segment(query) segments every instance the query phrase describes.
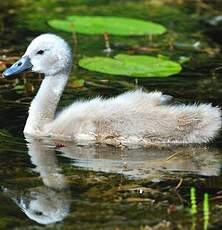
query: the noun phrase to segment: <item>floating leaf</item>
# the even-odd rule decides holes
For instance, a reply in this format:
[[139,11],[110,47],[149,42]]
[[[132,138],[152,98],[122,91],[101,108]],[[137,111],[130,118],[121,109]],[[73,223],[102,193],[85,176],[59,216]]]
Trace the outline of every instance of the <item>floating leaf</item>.
[[181,68],[180,64],[176,62],[156,57],[141,55],[133,55],[118,54],[114,58],[102,57],[88,57],[84,58],[79,61],[79,65],[84,68],[93,71],[110,74],[115,75],[121,75],[135,77],[166,77],[180,72]]
[[72,15],[74,16],[69,16],[64,20],[49,20],[48,23],[51,27],[68,32],[75,32],[85,34],[98,34],[100,35],[106,33],[106,32],[113,35],[119,35],[123,36],[134,35],[158,35],[162,34],[166,32],[166,28],[159,24],[147,21],[136,19],[120,17],[95,16],[82,16]]

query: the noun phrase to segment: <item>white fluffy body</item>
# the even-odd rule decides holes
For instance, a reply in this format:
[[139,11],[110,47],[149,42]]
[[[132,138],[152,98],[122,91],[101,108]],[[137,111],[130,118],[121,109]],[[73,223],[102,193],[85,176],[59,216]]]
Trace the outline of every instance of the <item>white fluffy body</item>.
[[[56,108],[67,81],[71,66],[71,53],[69,47],[63,39],[53,34],[43,34],[33,40],[29,46],[25,54],[29,56],[33,67],[33,71],[44,73],[45,77],[39,90],[31,105],[29,112],[29,116],[24,131],[25,133],[34,136],[47,136],[64,140],[74,140],[78,142],[91,142],[104,143],[119,146],[128,146],[133,145],[137,146],[170,143],[174,144],[197,143],[204,143],[209,141],[216,136],[221,126],[221,113],[220,109],[209,104],[191,105],[171,105],[167,103],[170,96],[164,95],[160,92],[153,92],[147,93],[140,90],[133,91],[108,99],[97,98],[85,101],[78,101],[62,111],[55,117]],[[48,51],[42,55],[34,55],[37,51],[43,49]]]

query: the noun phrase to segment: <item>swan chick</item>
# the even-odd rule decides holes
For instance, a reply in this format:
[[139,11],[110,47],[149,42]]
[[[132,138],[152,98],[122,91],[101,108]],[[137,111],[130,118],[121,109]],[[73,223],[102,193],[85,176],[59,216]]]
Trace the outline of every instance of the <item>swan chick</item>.
[[8,78],[13,75],[29,71],[31,71],[44,74],[44,79],[37,94],[31,103],[29,110],[29,115],[24,130],[25,134],[37,137],[51,137],[59,140],[72,140],[82,144],[93,143],[103,143],[118,146],[148,146],[154,144],[176,144],[205,143],[213,139],[218,133],[221,126],[221,112],[219,107],[214,107],[210,104],[178,105],[171,105],[169,102],[172,97],[168,95],[164,95],[160,92],[145,92],[141,90],[130,91],[115,97],[105,99],[98,97],[90,100],[78,101],[56,114],[56,108],[69,77],[72,61],[72,55],[68,44],[59,36],[52,34],[42,34],[33,40],[20,60],[3,72],[3,77]]

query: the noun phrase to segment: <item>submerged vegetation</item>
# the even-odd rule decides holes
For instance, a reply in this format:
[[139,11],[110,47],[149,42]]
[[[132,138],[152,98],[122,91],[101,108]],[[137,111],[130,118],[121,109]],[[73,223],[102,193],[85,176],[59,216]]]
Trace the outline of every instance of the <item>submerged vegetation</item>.
[[[30,151],[33,146],[27,146],[22,134],[29,104],[39,85],[42,77],[38,75],[27,74],[25,76],[7,81],[0,78],[0,141],[0,197],[1,201],[0,214],[0,229],[14,229],[18,230],[35,229],[113,229],[117,230],[128,229],[152,230],[185,229],[197,230],[202,229],[222,229],[222,213],[221,136],[213,143],[208,146],[193,146],[173,148],[155,148],[135,150],[115,149],[110,146],[92,146],[86,147],[71,145],[65,149],[45,139],[43,144],[39,139],[37,145],[41,151],[33,156]],[[0,4],[2,11],[0,18],[0,70],[2,71],[18,59],[27,45],[36,35],[47,32],[56,33],[68,40],[74,51],[77,59],[69,83],[60,105],[61,108],[76,99],[97,96],[113,96],[125,91],[141,87],[148,90],[160,90],[173,96],[177,102],[193,103],[193,101],[206,102],[221,106],[222,90],[221,70],[222,56],[221,52],[222,40],[220,22],[217,17],[222,14],[220,1],[153,0],[119,0],[93,0],[44,1],[19,0],[15,1],[2,1]],[[53,223],[46,225],[37,222],[37,216],[42,214],[42,210],[35,210],[37,203],[41,207],[47,206],[49,214],[61,211],[62,215],[57,217]],[[129,18],[140,20],[144,27],[136,28]],[[112,53],[104,53],[104,44],[108,42]],[[115,24],[115,20],[124,20],[124,28]],[[32,211],[36,211],[35,218],[27,215],[27,211]],[[81,26],[89,19],[87,29]],[[108,37],[104,38],[104,32],[108,32]],[[55,187],[60,182],[61,188]],[[135,85],[135,79],[130,76],[138,78]],[[47,156],[46,160],[40,156]]]
[[[190,190],[191,209],[192,221],[192,230],[197,228],[197,217],[198,211],[196,190],[195,187],[191,187]],[[203,196],[204,196],[203,200],[202,211],[203,217],[202,215],[203,223],[203,230],[207,230],[209,225],[209,199],[209,195],[208,193],[204,193]]]
[[196,201],[197,203],[196,198],[196,189],[193,187],[191,187],[190,191],[191,205],[191,212],[192,216],[193,216],[197,214],[197,206]]

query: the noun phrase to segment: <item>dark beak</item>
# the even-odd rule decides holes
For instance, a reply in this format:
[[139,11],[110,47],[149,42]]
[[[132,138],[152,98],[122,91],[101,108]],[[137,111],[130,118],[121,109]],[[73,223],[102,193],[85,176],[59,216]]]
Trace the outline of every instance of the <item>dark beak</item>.
[[2,76],[6,78],[10,77],[10,76],[22,73],[29,71],[31,71],[32,67],[32,65],[29,57],[28,56],[24,56],[10,67],[3,72]]

